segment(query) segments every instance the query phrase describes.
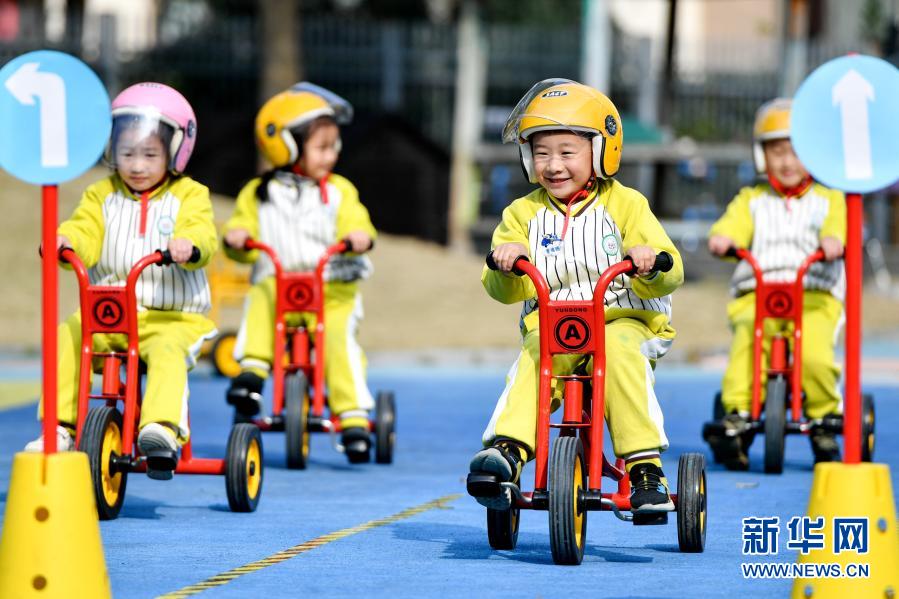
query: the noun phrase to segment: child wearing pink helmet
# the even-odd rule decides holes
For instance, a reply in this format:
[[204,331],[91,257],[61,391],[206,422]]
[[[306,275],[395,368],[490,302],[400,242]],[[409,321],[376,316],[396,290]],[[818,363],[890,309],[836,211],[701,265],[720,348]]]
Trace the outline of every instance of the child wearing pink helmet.
[[[197,135],[196,118],[190,104],[179,92],[163,84],[146,82],[127,87],[112,103],[113,127],[105,158],[115,172],[88,187],[71,217],[57,227],[57,249],[71,246],[88,268],[92,285],[124,286],[129,269],[138,259],[162,248],[170,251],[175,264],[169,267],[153,266],[145,269],[136,286],[140,356],[148,368],[139,426],[138,445],[143,455],[152,450],[171,452],[173,465],[180,447],[188,439],[187,402],[188,397],[187,372],[194,366],[201,343],[215,334],[215,324],[205,316],[210,307],[210,294],[204,267],[217,249],[217,238],[208,188],[182,174],[192,153]],[[58,449],[75,450],[73,434],[77,417],[77,394],[81,336],[80,312],[76,312],[58,328]],[[126,349],[121,335],[94,336],[94,351]],[[25,451],[43,451],[43,437],[28,444]],[[199,250],[199,261],[189,262],[195,247]]]

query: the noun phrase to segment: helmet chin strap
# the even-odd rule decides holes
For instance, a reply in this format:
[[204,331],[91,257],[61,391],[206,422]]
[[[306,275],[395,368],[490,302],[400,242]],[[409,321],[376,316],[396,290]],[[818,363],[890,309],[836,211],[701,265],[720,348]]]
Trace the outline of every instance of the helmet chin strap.
[[591,175],[584,187],[570,196],[566,201],[566,212],[561,239],[564,240],[567,232],[572,206],[578,202],[587,198],[596,183],[596,179],[595,175]]
[[[788,201],[792,198],[798,197],[805,193],[815,181],[808,173],[797,185],[791,187],[787,187],[769,172],[766,174],[769,183],[776,192],[784,197]],[[787,205],[789,209],[789,202]]]
[[[318,182],[322,203],[326,205],[328,204],[328,196],[326,184],[330,173],[326,173]],[[310,178],[302,170],[298,162],[295,162],[291,168],[292,172],[301,177]]]

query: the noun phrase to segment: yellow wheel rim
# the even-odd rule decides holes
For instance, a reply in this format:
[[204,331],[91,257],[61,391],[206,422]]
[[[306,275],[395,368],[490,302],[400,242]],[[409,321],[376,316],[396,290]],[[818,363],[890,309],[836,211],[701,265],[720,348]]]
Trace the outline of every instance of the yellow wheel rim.
[[118,425],[114,422],[110,422],[104,432],[100,455],[101,463],[101,474],[103,495],[105,501],[108,506],[114,506],[118,500],[122,478],[121,471],[113,475],[109,471],[110,460],[113,453],[117,455],[121,455],[121,433]]
[[705,477],[701,475],[699,486],[700,508],[700,532],[705,531],[706,521],[705,498],[706,491],[705,488]]
[[248,496],[252,499],[257,496],[261,484],[262,474],[262,469],[259,444],[257,440],[252,439],[248,448],[246,458],[246,465],[247,487]]
[[304,394],[302,402],[302,410],[303,418],[302,416],[303,431],[302,454],[304,459],[308,457],[310,450],[310,435],[308,429],[308,417],[310,406],[310,402],[308,394]]
[[584,520],[586,516],[586,512],[579,509],[579,500],[583,492],[583,476],[582,463],[581,459],[576,458],[574,472],[573,505],[575,541],[578,547],[582,547],[584,542],[583,535]]
[[216,345],[213,358],[217,369],[226,377],[231,378],[238,376],[240,373],[240,365],[233,357],[233,352],[236,341],[236,336],[232,335],[227,335],[222,337]]
[[[869,456],[873,454],[875,436],[873,432],[867,435],[865,441],[867,444]],[[869,430],[873,430],[874,418],[873,413],[869,412],[865,416],[865,422],[868,426]]]

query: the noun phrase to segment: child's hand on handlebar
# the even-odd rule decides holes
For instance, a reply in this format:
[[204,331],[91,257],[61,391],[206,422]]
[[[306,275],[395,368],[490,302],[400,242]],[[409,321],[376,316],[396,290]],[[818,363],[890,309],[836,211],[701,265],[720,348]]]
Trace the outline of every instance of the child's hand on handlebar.
[[709,250],[713,255],[721,257],[725,255],[728,250],[736,246],[734,240],[724,235],[712,235],[708,241],[708,246]]
[[226,232],[224,236],[224,241],[227,246],[236,249],[243,249],[250,236],[248,231],[245,229],[239,228],[237,229],[232,229]]
[[515,262],[518,257],[523,256],[527,257],[529,253],[527,247],[519,243],[505,243],[497,246],[493,251],[493,258],[500,271],[507,273],[512,271]]
[[[71,248],[72,244],[66,236],[62,235],[57,235],[56,240],[56,249],[57,255],[61,249],[66,248]],[[39,246],[39,255],[43,257],[43,242]]]
[[169,241],[167,248],[172,256],[172,260],[174,263],[181,264],[187,263],[191,257],[194,245],[191,241],[183,238],[176,238]]
[[844,247],[842,242],[838,238],[831,236],[821,238],[820,242],[820,246],[824,253],[824,257],[825,261],[832,261],[841,258],[844,253]]
[[627,253],[636,268],[636,272],[634,276],[642,276],[648,274],[651,270],[655,263],[656,257],[656,253],[654,249],[644,245],[638,245],[631,248]]
[[357,253],[363,253],[372,248],[372,239],[368,234],[362,231],[354,231],[347,234],[344,239],[345,239],[349,246],[348,250]]

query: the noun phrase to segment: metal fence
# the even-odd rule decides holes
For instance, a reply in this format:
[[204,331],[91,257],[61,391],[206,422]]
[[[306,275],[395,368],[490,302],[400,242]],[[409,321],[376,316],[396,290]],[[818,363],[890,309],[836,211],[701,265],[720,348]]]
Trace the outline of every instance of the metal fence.
[[[33,37],[0,43],[0,63],[33,49],[50,45],[84,58],[98,71],[112,94],[133,81],[150,79],[168,82],[182,90],[195,104],[200,122],[216,124],[213,133],[205,124],[196,159],[202,164],[205,153],[213,153],[220,166],[208,176],[212,186],[233,194],[235,183],[252,175],[251,123],[257,107],[262,55],[260,22],[252,16],[222,16],[209,11],[191,16],[163,14],[158,22],[141,25],[130,21],[127,27],[153,29],[155,44],[142,50],[120,45],[116,25],[109,16],[84,26],[92,34],[88,45],[71,40],[51,44]],[[451,143],[456,63],[456,25],[425,22],[364,20],[326,16],[304,17],[299,33],[305,77],[350,98],[360,115],[395,114],[444,149]],[[754,113],[759,104],[777,94],[780,86],[780,56],[753,46],[725,44],[704,49],[727,60],[717,60],[715,69],[700,69],[685,63],[676,72],[671,101],[666,145],[684,135],[704,143],[744,144],[744,155],[706,156],[704,166],[682,162],[675,151],[648,161],[626,163],[620,179],[635,186],[647,182],[647,168],[664,163],[662,177],[654,177],[653,197],[662,203],[666,216],[678,216],[705,205],[723,205],[746,179],[750,130]],[[535,81],[548,77],[579,78],[582,33],[578,25],[552,27],[485,23],[482,30],[487,49],[486,122],[483,140],[488,144],[497,141],[502,116]],[[621,111],[653,126],[658,102],[658,69],[650,64],[648,40],[629,37],[615,29],[612,49],[611,96]],[[482,180],[493,184],[485,188],[482,212],[490,215],[500,203],[495,167],[517,170],[513,153],[507,161],[483,163]],[[808,70],[853,48],[813,45],[808,49]],[[224,147],[228,140],[238,140],[243,149]],[[509,185],[505,193],[514,197],[517,187]],[[229,151],[233,154],[233,162],[222,161]]]
[[[344,93],[362,111],[400,113],[434,141],[449,146],[456,64],[456,25],[424,22],[357,20],[329,16],[305,17],[299,34],[306,77]],[[131,20],[115,24],[97,17],[85,24],[84,44],[69,39],[50,45],[86,58],[99,72],[113,92],[125,83],[144,77],[186,82],[199,78],[215,90],[257,88],[261,60],[260,27],[255,17],[220,16],[210,13],[184,26],[163,14],[161,22],[140,24]],[[703,45],[705,51],[734,66],[732,72],[700,70],[689,64],[676,71],[670,123],[673,133],[705,141],[746,141],[755,107],[778,93],[780,64],[765,51],[760,61],[758,46],[733,44]],[[488,53],[486,101],[487,106],[511,106],[532,83],[546,77],[579,78],[581,34],[579,26],[551,27],[487,23],[482,26]],[[645,117],[652,111],[641,105],[657,83],[659,69],[650,69],[645,41],[614,32],[610,95],[623,113]],[[118,28],[157,30],[156,45],[140,51],[121,43]],[[0,60],[5,61],[24,51],[48,45],[47,40],[32,37],[0,43]],[[856,48],[811,44],[808,53],[808,70],[829,59]]]

